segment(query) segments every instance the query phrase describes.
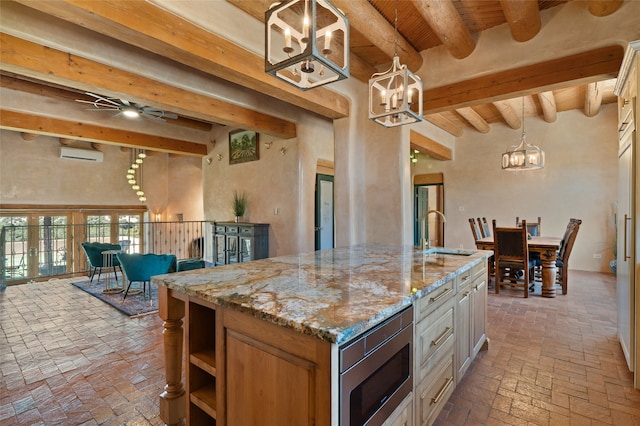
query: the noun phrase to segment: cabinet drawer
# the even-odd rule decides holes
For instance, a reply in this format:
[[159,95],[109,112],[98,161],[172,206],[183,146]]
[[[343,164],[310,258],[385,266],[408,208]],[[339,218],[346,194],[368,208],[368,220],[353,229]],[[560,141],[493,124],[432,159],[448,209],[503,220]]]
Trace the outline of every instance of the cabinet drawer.
[[470,284],[472,280],[482,273],[486,273],[486,261],[480,263],[465,271],[456,277],[456,285],[457,283],[456,291],[460,291],[460,289]]
[[227,226],[226,229],[226,233],[237,234],[238,232],[238,226]]
[[415,339],[416,351],[416,363],[417,361],[416,373],[417,381],[424,379],[426,375],[430,373],[434,367],[442,357],[449,357],[453,354],[454,344],[454,315],[453,300],[451,299],[446,303],[438,308],[430,315],[416,326],[416,335]]
[[239,232],[241,235],[250,236],[254,234],[254,228],[252,227],[239,227]]
[[417,306],[416,313],[416,323],[423,319],[437,308],[453,297],[454,292],[453,288],[454,280],[450,280],[430,294],[428,294],[417,301],[416,306]]
[[443,359],[427,378],[418,386],[416,393],[416,416],[419,420],[416,424],[423,425],[432,425],[442,408],[451,395],[455,387],[454,372],[453,355]]
[[220,234],[224,234],[226,229],[225,226],[215,226],[215,233]]

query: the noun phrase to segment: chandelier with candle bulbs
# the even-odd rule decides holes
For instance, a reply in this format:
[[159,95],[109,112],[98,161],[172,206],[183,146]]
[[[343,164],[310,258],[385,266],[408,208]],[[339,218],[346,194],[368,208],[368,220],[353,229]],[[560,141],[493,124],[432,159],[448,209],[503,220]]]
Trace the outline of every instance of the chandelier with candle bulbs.
[[375,73],[369,81],[369,118],[377,123],[386,127],[393,127],[423,121],[423,86],[420,77],[414,74],[404,65],[400,63],[400,59],[397,53],[398,37],[397,23],[398,19],[398,5],[396,0],[395,5],[394,36],[394,56],[392,65],[387,71],[380,73]]
[[510,147],[502,154],[501,159],[502,169],[512,171],[520,171],[535,170],[544,168],[545,162],[545,154],[543,150],[537,146],[532,145],[526,142],[525,128],[524,97],[522,99],[522,131],[520,145],[514,145]]
[[273,4],[265,14],[265,71],[301,89],[306,90],[349,77],[349,23],[345,15],[327,0],[291,0]]

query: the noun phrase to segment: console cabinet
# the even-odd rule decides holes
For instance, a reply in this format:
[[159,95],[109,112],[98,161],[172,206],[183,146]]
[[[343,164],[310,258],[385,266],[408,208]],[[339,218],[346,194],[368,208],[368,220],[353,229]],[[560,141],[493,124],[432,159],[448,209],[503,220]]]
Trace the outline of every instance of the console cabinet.
[[228,222],[215,222],[213,228],[214,232],[213,241],[213,258],[216,266],[243,262],[259,259],[267,258],[269,253],[268,237],[269,231],[269,224],[263,224],[242,223]]

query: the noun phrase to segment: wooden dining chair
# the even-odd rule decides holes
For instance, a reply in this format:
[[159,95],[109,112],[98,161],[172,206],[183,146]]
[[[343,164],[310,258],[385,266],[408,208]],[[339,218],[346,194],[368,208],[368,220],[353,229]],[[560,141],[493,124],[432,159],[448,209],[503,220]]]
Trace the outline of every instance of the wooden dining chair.
[[522,220],[522,226],[513,228],[497,227],[496,220],[493,220],[494,251],[495,263],[495,293],[498,294],[501,285],[506,285],[523,287],[524,291],[524,297],[528,298],[530,287],[533,282],[530,278],[534,266],[533,262],[529,260],[529,253],[527,243],[527,234],[526,221]]
[[538,217],[538,221],[537,222],[533,222],[522,220],[521,221],[519,217],[516,217],[516,225],[517,227],[521,227],[523,226],[523,222],[527,222],[526,223],[527,232],[532,236],[540,236],[541,234],[541,217]]
[[489,225],[487,222],[486,217],[481,218],[479,217],[478,216],[477,221],[477,222],[481,232],[483,238],[491,236],[491,233]]
[[[568,291],[568,267],[569,257],[576,239],[579,228],[582,222],[580,219],[571,218],[566,229],[557,254],[556,263],[556,280],[555,284],[562,286],[562,294],[566,295]],[[535,259],[534,261],[537,267],[541,266],[541,259]]]
[[476,243],[475,242],[483,237],[479,227],[474,218],[469,218],[469,221],[472,233],[474,240],[474,244]]

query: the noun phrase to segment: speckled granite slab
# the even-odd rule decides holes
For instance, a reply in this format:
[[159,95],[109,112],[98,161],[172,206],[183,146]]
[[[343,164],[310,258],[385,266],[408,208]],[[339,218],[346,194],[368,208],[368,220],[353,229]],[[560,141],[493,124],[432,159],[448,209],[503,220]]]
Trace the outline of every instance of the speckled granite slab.
[[426,253],[411,246],[364,244],[355,246],[266,259],[218,267],[157,276],[152,279],[154,283],[203,299],[221,306],[239,310],[282,326],[288,327],[333,343],[341,344],[430,293],[450,279],[488,258],[493,252],[472,250],[434,249]]

